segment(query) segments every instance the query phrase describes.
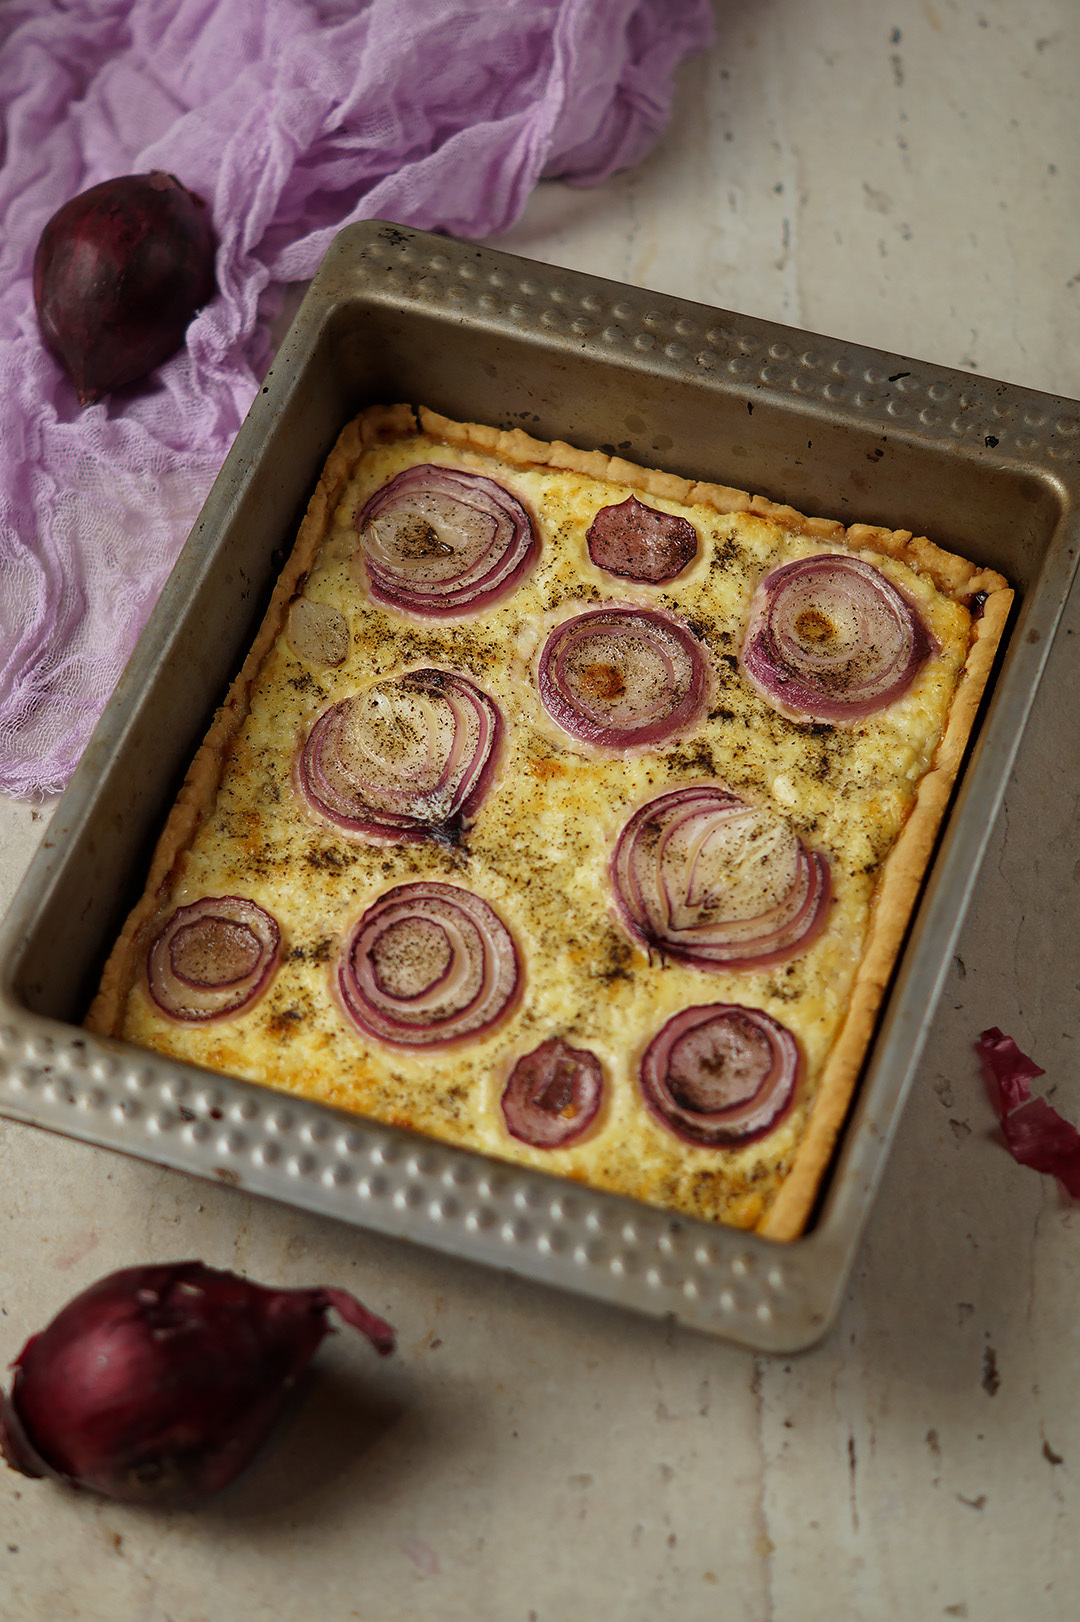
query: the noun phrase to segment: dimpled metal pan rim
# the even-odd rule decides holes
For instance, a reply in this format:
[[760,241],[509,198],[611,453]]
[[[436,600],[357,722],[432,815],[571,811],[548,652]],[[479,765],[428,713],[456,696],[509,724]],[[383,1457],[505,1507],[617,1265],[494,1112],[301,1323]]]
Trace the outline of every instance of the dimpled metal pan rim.
[[[1073,403],[375,221],[344,230],[329,250],[0,931],[0,1114],[153,1161],[774,1353],[811,1346],[834,1318],[1075,566],[1080,407]],[[88,1035],[77,1024],[126,909],[142,885],[148,851],[227,679],[238,666],[304,504],[340,424],[369,401],[420,399],[449,415],[512,426],[769,495],[807,511],[921,529],[1005,572],[1020,591],[1019,615],[894,984],[824,1198],[806,1237],[786,1245],[680,1218]]]

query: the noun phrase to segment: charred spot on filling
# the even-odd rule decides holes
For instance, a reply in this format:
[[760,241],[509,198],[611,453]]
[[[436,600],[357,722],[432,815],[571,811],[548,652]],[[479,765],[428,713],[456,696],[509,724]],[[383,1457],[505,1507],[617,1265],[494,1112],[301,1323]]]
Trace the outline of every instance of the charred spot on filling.
[[416,559],[453,556],[454,550],[452,546],[441,540],[434,526],[418,515],[410,514],[402,520],[398,533],[399,549],[402,556]]
[[714,776],[716,772],[714,756],[710,747],[702,740],[696,740],[683,749],[670,752],[665,758],[667,766],[673,774],[698,772],[704,775]]
[[632,981],[633,977],[631,968],[633,953],[629,944],[611,931],[603,937],[601,944],[601,954],[595,970],[596,977],[608,984],[618,980]]
[[267,1022],[267,1033],[270,1037],[280,1041],[288,1041],[295,1033],[304,1017],[303,1011],[295,1006],[271,1014]]
[[586,696],[599,699],[613,700],[624,695],[626,691],[626,683],[617,668],[613,665],[601,662],[597,662],[583,666],[578,673],[578,687]]
[[328,847],[305,850],[304,859],[313,870],[318,871],[340,872],[353,865],[357,858],[353,852],[340,848]]
[[324,964],[330,961],[334,944],[330,937],[323,937],[319,940],[305,946],[301,944],[294,946],[287,955],[287,961],[306,961],[318,964]]
[[799,613],[795,621],[795,628],[803,642],[816,647],[822,647],[836,638],[836,627],[832,620],[815,605],[810,605]]

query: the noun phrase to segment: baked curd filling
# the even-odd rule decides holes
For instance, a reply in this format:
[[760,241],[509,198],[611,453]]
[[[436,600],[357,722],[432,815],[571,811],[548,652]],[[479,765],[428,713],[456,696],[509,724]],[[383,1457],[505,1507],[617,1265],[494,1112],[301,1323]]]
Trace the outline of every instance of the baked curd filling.
[[[154,879],[111,964],[94,1019],[138,1045],[689,1215],[789,1236],[804,1224],[872,1033],[873,1018],[965,741],[1009,595],[1002,582],[905,535],[813,521],[769,503],[582,453],[395,409],[369,412],[339,442],[226,726],[193,769],[198,814],[172,823]],[[802,1154],[811,1168],[785,1205],[779,1198]]]

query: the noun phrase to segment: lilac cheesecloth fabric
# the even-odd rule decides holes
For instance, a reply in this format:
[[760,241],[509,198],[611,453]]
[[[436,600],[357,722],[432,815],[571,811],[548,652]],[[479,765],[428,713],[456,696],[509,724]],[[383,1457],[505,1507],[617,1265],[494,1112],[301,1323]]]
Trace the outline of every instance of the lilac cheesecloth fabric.
[[[643,157],[667,120],[676,64],[711,41],[709,0],[3,0],[0,20],[0,791],[29,797],[58,790],[69,777],[251,401],[270,357],[267,330],[288,283],[310,279],[337,229],[357,219],[378,217],[468,237],[498,233],[517,220],[537,179],[551,175],[591,184]],[[47,220],[67,199],[104,178],[166,168],[210,203],[218,239],[217,296],[190,326],[186,349],[147,380],[80,412],[73,389],[40,342],[30,289],[34,247]]]

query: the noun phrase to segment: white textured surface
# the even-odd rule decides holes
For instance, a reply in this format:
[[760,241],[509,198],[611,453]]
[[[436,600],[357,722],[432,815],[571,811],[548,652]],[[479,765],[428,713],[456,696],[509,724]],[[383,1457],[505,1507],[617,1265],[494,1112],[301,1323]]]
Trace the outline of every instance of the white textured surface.
[[[579,1622],[714,1622],[965,1617],[974,1622],[1051,1622],[1076,1616],[1080,1218],[1049,1181],[1013,1165],[999,1145],[969,1047],[979,1029],[996,1022],[1036,1055],[1058,1108],[1080,1122],[1077,864],[1079,610],[1069,609],[836,1332],[799,1360],[769,1360],[26,1129],[0,1123],[0,1363],[77,1290],[116,1266],[195,1255],[272,1282],[350,1285],[400,1326],[401,1354],[381,1365],[350,1335],[327,1344],[307,1404],[239,1488],[201,1515],[157,1517],[63,1494],[5,1471],[0,1476],[0,1617],[5,1622],[228,1622],[318,1615],[322,1622]],[[1075,114],[1080,18],[1070,0],[895,0],[717,0],[719,39],[712,57],[687,69],[676,124],[649,163],[593,192],[546,186],[504,246],[528,255],[1077,398],[1080,281]],[[10,898],[48,815],[0,802],[0,906]]]

